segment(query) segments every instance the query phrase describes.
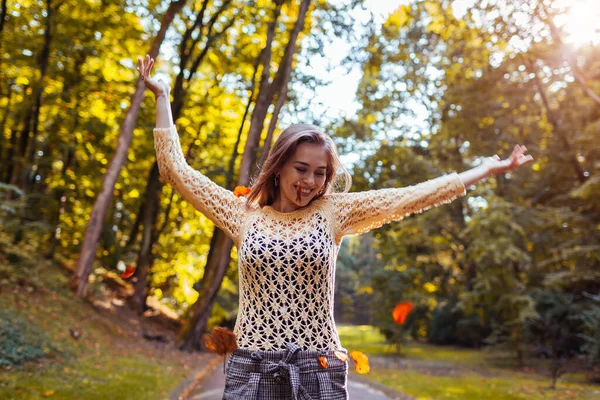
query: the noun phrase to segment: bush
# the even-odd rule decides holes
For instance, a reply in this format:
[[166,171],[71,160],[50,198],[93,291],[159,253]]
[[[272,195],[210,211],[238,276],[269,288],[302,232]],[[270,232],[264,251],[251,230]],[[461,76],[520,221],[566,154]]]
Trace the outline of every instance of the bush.
[[55,355],[57,352],[43,331],[30,323],[5,311],[0,310],[0,365],[5,366],[12,366],[20,364],[27,361],[32,361],[44,357]]
[[574,301],[574,295],[548,290],[537,289],[533,292],[533,296],[536,301],[536,310],[540,316],[528,321],[526,333],[527,341],[534,346],[538,355],[552,359],[552,388],[555,388],[557,379],[564,371],[563,366],[568,359],[582,352],[583,345],[582,333],[584,328],[581,320],[582,306]]
[[478,315],[471,315],[467,316],[462,310],[456,310],[455,307],[457,303],[456,300],[446,302],[442,303],[433,311],[428,331],[428,339],[430,343],[444,345],[458,345],[470,347],[480,347],[484,340],[490,333],[490,329],[484,327]]
[[428,331],[428,341],[433,344],[450,345],[457,343],[456,328],[458,320],[462,318],[464,314],[460,311],[453,311],[454,303],[450,302],[446,302],[437,306],[432,313],[432,315]]
[[596,296],[588,294],[585,295],[592,300],[592,307],[581,313],[580,317],[579,317],[584,326],[584,332],[581,336],[584,341],[584,344],[582,349],[586,355],[587,360],[591,368],[591,372],[588,376],[590,380],[596,383],[600,383],[600,296]]

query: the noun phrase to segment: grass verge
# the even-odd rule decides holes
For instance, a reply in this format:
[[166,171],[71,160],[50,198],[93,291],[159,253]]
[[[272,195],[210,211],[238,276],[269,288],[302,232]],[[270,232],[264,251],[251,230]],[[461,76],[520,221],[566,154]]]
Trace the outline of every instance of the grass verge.
[[[32,359],[1,366],[4,372],[0,380],[0,399],[135,399],[164,399],[175,387],[208,359],[207,355],[178,352],[173,343],[174,333],[170,332],[168,343],[149,342],[141,338],[141,331],[161,329],[154,324],[141,320],[125,307],[110,307],[106,309],[92,306],[89,302],[76,299],[67,288],[67,277],[55,264],[43,263],[36,270],[36,282],[32,284],[26,280],[19,284],[9,280],[0,280],[0,309],[15,322],[3,331],[10,332],[16,325],[23,334],[19,339],[22,343],[12,354],[12,361],[27,346],[43,346],[44,353]],[[0,348],[9,341],[0,339]],[[38,337],[42,331],[43,341]],[[4,272],[10,268],[4,265]]]
[[[350,351],[358,350],[367,354],[371,360],[371,372],[365,378],[421,400],[440,399],[482,400],[541,399],[575,399],[588,400],[600,398],[600,386],[583,383],[581,374],[567,374],[560,379],[556,390],[549,389],[551,379],[533,371],[525,372],[511,366],[512,362],[506,360],[506,354],[493,353],[480,350],[412,343],[402,348],[402,355],[397,355],[395,347],[385,343],[385,337],[373,326],[339,326],[338,330],[342,345]],[[402,368],[384,368],[392,358],[398,360]]]

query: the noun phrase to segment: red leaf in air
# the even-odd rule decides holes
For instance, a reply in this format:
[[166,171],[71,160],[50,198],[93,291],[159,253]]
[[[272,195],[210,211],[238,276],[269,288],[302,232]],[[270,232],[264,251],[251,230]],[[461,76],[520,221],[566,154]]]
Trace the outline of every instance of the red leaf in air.
[[395,307],[392,313],[393,318],[396,323],[400,325],[404,324],[409,314],[413,308],[413,304],[410,302],[399,302]]
[[127,265],[126,268],[126,269],[121,275],[122,278],[125,279],[129,278],[134,274],[136,269],[135,266],[131,265]]

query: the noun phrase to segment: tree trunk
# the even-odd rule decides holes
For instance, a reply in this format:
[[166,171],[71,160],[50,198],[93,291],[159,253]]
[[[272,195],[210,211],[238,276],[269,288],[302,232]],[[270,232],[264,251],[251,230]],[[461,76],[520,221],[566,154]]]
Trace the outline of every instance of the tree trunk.
[[137,212],[135,218],[134,222],[130,230],[127,241],[124,247],[124,252],[131,248],[135,242],[137,238],[139,231],[141,220],[143,216],[147,201],[145,197],[141,202]]
[[[287,100],[288,88],[288,83],[280,87],[274,111],[270,120],[266,138],[263,145],[262,152],[258,165],[262,168],[268,156],[271,147],[272,141],[277,124],[280,111],[284,104]],[[286,81],[287,83],[289,80],[289,76]]]
[[136,270],[133,277],[135,281],[135,289],[134,294],[130,300],[134,309],[138,314],[142,314],[146,308],[146,300],[148,293],[147,282],[148,272],[152,259],[152,246],[153,248],[152,232],[156,231],[156,218],[159,209],[160,195],[162,185],[158,178],[159,174],[158,165],[156,161],[153,165],[148,181],[146,201],[146,207],[144,207],[143,218],[142,222],[143,226],[142,237],[143,237],[140,250],[138,257]]
[[[3,166],[5,165],[3,156],[4,150],[4,133],[7,121],[11,106],[13,90],[13,86],[12,82],[9,84],[7,96],[7,103],[6,110],[0,123],[0,162]],[[2,167],[0,170],[0,176],[4,172]]]
[[[42,97],[44,89],[44,81],[48,65],[52,38],[52,25],[54,17],[54,13],[60,5],[54,10],[52,4],[52,0],[46,0],[47,12],[43,46],[39,58],[39,63],[40,76],[38,84],[34,94],[33,105],[26,113],[20,140],[21,144],[20,153],[21,164],[20,169],[16,169],[14,174],[11,179],[11,183],[19,186],[25,194],[29,192],[29,187],[34,180],[31,174],[36,151],[40,109],[41,109]],[[25,210],[34,207],[31,198],[27,197],[22,204],[20,214],[20,223],[13,240],[13,244],[19,243],[23,237],[23,227],[25,224]]]
[[15,164],[14,160],[15,156],[15,149],[17,145],[17,134],[16,127],[11,128],[11,136],[9,141],[9,145],[7,151],[7,155],[5,160],[6,168],[4,172],[5,173],[3,181],[8,184],[13,174]]
[[1,49],[2,41],[3,37],[4,25],[6,20],[7,10],[7,0],[2,0],[0,14],[0,51]]
[[[114,156],[111,160],[104,178],[100,192],[94,204],[86,230],[76,269],[71,279],[71,287],[76,288],[77,297],[85,297],[87,293],[88,278],[92,269],[102,225],[113,198],[114,187],[126,158],[129,147],[131,143],[133,130],[135,126],[145,91],[145,84],[138,78],[135,91],[130,100],[130,106],[121,127],[118,141]],[[187,0],[178,0],[171,2],[162,20],[160,29],[149,50],[150,57],[155,58],[164,39],[165,35],[175,16],[184,6]]]
[[[303,0],[297,20],[291,34],[278,70],[277,77],[272,84],[268,84],[270,70],[269,66],[272,54],[271,49],[276,24],[280,11],[281,1],[277,2],[273,20],[269,25],[267,35],[267,43],[264,50],[263,61],[263,70],[257,103],[252,115],[250,127],[244,153],[241,164],[238,185],[249,185],[251,167],[256,159],[259,141],[268,109],[273,100],[275,88],[288,85],[290,74],[286,72],[288,65],[291,66],[296,49],[296,40],[303,27],[308,8],[311,0]],[[214,236],[219,235],[215,241],[219,246],[217,252],[213,251],[212,246],[208,257],[204,275],[198,286],[199,300],[194,304],[189,318],[184,325],[181,332],[182,342],[180,349],[189,351],[202,348],[201,338],[211,314],[213,305],[229,265],[233,243],[222,231],[215,229]],[[217,268],[216,272],[211,270]]]
[[[46,259],[53,259],[61,236],[62,229],[61,220],[66,208],[66,190],[63,188],[56,191],[56,199],[59,203],[58,212],[56,218],[56,226],[54,230],[54,234],[52,238],[50,248],[46,255]],[[61,175],[66,182],[66,173],[75,159],[75,147],[69,147],[61,170]]]
[[267,41],[264,49],[261,53],[263,58],[262,62],[263,68],[259,88],[259,92],[257,97],[255,107],[251,119],[251,123],[244,149],[244,154],[241,162],[240,169],[239,182],[249,182],[251,170],[257,156],[251,156],[252,153],[256,154],[261,134],[264,124],[264,120],[267,114],[268,108],[271,103],[268,97],[268,89],[270,74],[270,67],[272,56],[272,43],[274,39],[276,26],[281,10],[282,0],[277,0],[273,19],[269,24],[267,30]]
[[[151,171],[157,170],[157,174],[150,172],[147,188],[146,201],[152,205],[153,212],[148,211],[147,206],[143,225],[142,244],[138,256],[138,263],[135,274],[138,279],[136,283],[132,304],[137,312],[141,314],[145,311],[146,298],[149,292],[147,275],[149,270],[153,263],[152,250],[159,238],[157,227],[157,221],[160,205],[160,196],[163,185],[159,180],[158,165],[155,160]],[[206,5],[206,0],[192,28],[187,30],[182,41],[184,47],[187,38],[191,37],[193,28],[199,27],[197,39],[193,41],[190,48],[186,49],[181,47],[180,54],[191,54],[201,37],[206,36],[206,41],[201,52],[193,61],[191,68],[186,65],[188,58],[181,58],[180,71],[188,70],[189,74],[186,79],[179,79],[179,75],[175,85],[172,109],[174,124],[180,116],[190,82],[215,40],[225,33],[233,24],[235,17],[218,32],[213,32],[214,24],[230,4],[231,0],[224,1],[219,8],[211,17],[207,27],[206,35],[201,34],[204,27],[202,20]],[[193,141],[188,150],[186,158],[189,159],[193,148]],[[197,132],[201,133],[202,125]],[[185,88],[183,83],[187,84]]]
[[14,170],[13,175],[10,180],[11,184],[19,185],[26,193],[29,182],[29,176],[31,171],[31,167],[36,149],[36,140],[39,116],[44,88],[44,81],[48,65],[52,38],[52,25],[55,10],[52,5],[52,0],[47,0],[46,15],[43,45],[38,58],[38,64],[40,75],[39,81],[34,90],[32,105],[28,108],[23,121],[23,127],[20,134],[20,166]]
[[[0,17],[0,55],[2,54],[3,36],[7,13],[7,0],[2,0],[1,4]],[[5,79],[1,71],[3,71],[2,62],[2,57],[0,57],[0,96],[3,94],[2,89]]]
[[[281,61],[276,75],[273,81],[269,86],[266,97],[267,105],[267,109],[259,109],[260,115],[262,119],[257,120],[256,131],[257,140],[256,147],[261,136],[268,108],[273,102],[276,92],[286,91],[285,96],[287,96],[287,86],[290,78],[293,59],[296,49],[296,44],[299,33],[303,30],[306,14],[310,5],[311,0],[303,0],[300,7],[299,14],[293,29],[290,33],[288,42],[285,49],[283,57]],[[251,159],[249,163],[251,176],[254,166],[258,149],[251,155]],[[273,113],[272,121],[276,124],[279,114]],[[284,105],[281,102],[279,109]],[[266,137],[270,141],[272,138]]]
[[188,351],[199,350],[202,348],[201,338],[211,314],[213,305],[228,268],[230,260],[230,255],[233,244],[230,238],[226,236],[222,230],[215,228],[205,268],[205,272],[201,281],[197,282],[194,288],[199,292],[198,300],[193,305],[189,316],[180,333],[181,342],[180,349]]

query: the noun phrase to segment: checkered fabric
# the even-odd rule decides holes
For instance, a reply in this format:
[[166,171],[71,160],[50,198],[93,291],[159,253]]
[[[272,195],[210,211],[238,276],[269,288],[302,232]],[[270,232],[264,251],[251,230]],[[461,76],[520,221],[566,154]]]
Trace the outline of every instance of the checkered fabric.
[[[332,350],[316,351],[301,350],[296,344],[286,343],[286,350],[270,351],[255,351],[244,349],[237,349],[231,354],[226,367],[226,382],[223,400],[348,400],[347,383],[347,363],[338,359]],[[323,368],[318,360],[319,355],[327,358],[327,368]]]

